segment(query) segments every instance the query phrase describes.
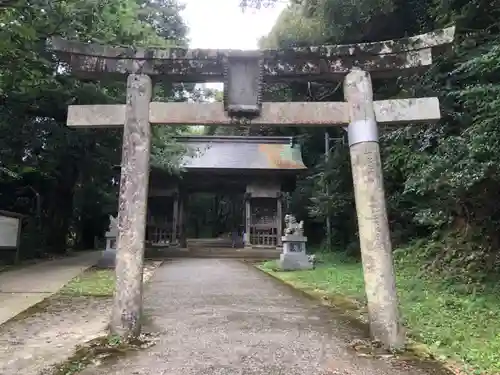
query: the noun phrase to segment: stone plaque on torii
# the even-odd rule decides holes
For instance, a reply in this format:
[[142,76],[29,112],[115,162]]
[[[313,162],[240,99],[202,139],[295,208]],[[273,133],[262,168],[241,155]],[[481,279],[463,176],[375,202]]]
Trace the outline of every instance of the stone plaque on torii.
[[[151,132],[150,124],[175,125],[229,125],[243,122],[257,125],[280,126],[347,126],[366,291],[372,336],[389,348],[399,349],[404,344],[395,291],[395,281],[381,167],[377,124],[429,123],[440,119],[439,99],[432,97],[373,101],[371,77],[393,77],[415,72],[432,64],[432,50],[453,42],[455,28],[451,28],[393,41],[347,45],[304,47],[282,50],[244,51],[220,50],[189,50],[180,48],[160,49],[112,47],[53,38],[49,47],[70,65],[73,74],[81,78],[98,80],[111,77],[127,79],[127,104],[107,105],[69,105],[67,125],[73,127],[124,127],[119,207],[119,230],[116,265],[117,283],[111,328],[113,332],[121,335],[136,334],[140,331],[141,292]],[[345,102],[291,102],[261,103],[262,82],[299,81],[322,81],[343,80]],[[152,82],[156,77],[174,82],[225,82],[224,103],[175,103],[151,102]]]

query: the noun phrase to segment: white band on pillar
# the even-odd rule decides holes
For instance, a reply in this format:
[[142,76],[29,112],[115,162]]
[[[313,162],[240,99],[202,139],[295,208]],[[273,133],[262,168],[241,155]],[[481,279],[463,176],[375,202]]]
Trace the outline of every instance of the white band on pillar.
[[352,146],[358,143],[365,142],[378,142],[378,129],[376,121],[372,119],[366,119],[364,120],[360,120],[350,123],[347,129],[348,135],[349,146]]

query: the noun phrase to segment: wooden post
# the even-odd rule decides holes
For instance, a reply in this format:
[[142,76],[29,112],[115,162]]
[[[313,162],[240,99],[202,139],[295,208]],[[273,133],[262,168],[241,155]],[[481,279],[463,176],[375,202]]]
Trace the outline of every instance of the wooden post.
[[179,211],[179,195],[180,194],[176,193],[173,198],[173,202],[172,209],[173,210],[172,217],[172,227],[171,242],[172,244],[177,243],[177,231],[179,220],[178,221]]
[[344,96],[349,105],[350,123],[348,129],[349,142],[359,231],[360,243],[371,332],[374,339],[380,341],[386,348],[394,350],[402,349],[404,345],[404,333],[400,324],[391,242],[387,216],[377,128],[373,106],[373,95],[370,75],[366,72],[359,69],[353,69],[346,77],[344,83]]
[[277,198],[277,246],[282,246],[282,238],[281,240],[282,234],[283,220],[283,216],[282,211],[283,213],[282,206],[282,193],[280,192]]
[[127,80],[127,93],[125,123],[124,129],[118,219],[119,236],[117,245],[116,266],[116,283],[112,316],[110,327],[111,333],[126,338],[135,337],[140,333],[142,308],[142,286],[145,232],[149,174],[149,167],[151,132],[149,120],[149,105],[152,93],[152,85],[150,77],[145,75],[131,74]]
[[249,194],[247,194],[245,198],[245,247],[251,247],[251,198]]
[[180,247],[183,247],[184,242],[185,243],[184,239],[185,233],[185,211],[184,213],[185,207],[185,198],[184,194],[180,194],[179,205],[179,234],[178,232],[179,243]]
[[[329,197],[329,185],[326,176],[328,165],[330,150],[330,138],[329,133],[325,131],[324,137],[324,143],[325,151],[324,149],[325,159],[325,192],[327,197]],[[326,210],[326,218],[325,222],[326,230],[326,237],[327,243],[326,243],[328,251],[331,251],[332,240],[331,237],[331,225],[329,205],[327,205]]]

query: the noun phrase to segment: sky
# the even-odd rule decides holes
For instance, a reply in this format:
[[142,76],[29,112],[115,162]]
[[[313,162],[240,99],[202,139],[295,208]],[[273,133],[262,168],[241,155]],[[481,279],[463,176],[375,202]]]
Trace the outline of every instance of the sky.
[[[286,1],[280,0],[272,7],[258,10],[252,9],[247,9],[243,12],[239,6],[240,0],[180,0],[186,7],[182,15],[189,28],[190,48],[223,49],[258,49],[258,42],[259,38],[268,34],[274,25],[280,13],[286,6]],[[207,87],[222,89],[222,84],[206,84]]]

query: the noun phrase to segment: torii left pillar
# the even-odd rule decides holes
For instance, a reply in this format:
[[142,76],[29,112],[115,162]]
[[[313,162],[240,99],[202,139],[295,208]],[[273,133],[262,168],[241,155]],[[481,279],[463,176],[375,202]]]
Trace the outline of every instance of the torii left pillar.
[[123,141],[120,188],[118,220],[118,227],[119,233],[117,245],[116,264],[116,282],[110,332],[124,338],[134,337],[140,334],[141,327],[143,279],[143,268],[145,244],[145,234],[149,172],[149,167],[151,136],[151,130],[149,120],[149,106],[152,94],[152,83],[149,75],[131,74],[127,80],[127,92]]

